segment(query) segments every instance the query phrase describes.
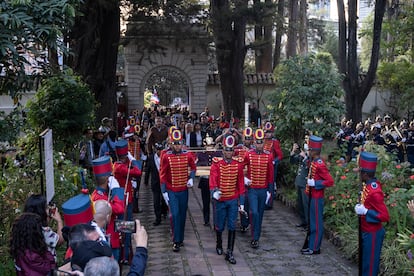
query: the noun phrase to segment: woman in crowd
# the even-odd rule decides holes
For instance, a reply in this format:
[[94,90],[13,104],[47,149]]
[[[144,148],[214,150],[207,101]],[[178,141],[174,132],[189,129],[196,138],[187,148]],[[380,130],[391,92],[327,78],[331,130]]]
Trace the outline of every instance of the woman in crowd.
[[[47,202],[45,197],[39,194],[34,194],[29,197],[26,201],[24,208],[24,212],[34,213],[40,216],[42,230],[45,242],[49,250],[56,259],[56,247],[64,242],[64,239],[62,234],[63,222],[61,216],[56,207],[48,206]],[[50,219],[56,220],[57,224],[57,232],[54,232],[49,226]]]
[[51,275],[56,266],[56,262],[54,257],[48,249],[48,247],[44,239],[42,227],[42,220],[39,215],[32,213],[24,213],[13,222],[10,243],[10,254],[14,260],[17,276],[24,275],[38,276]]

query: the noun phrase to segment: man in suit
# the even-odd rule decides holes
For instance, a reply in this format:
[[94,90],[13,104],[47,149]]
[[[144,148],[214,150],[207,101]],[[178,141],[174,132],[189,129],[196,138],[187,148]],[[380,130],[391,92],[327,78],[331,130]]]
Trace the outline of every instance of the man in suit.
[[147,172],[151,178],[151,188],[153,195],[153,204],[155,216],[155,220],[153,224],[155,227],[161,223],[161,217],[162,215],[166,216],[168,208],[162,196],[160,185],[160,179],[159,175],[160,165],[161,152],[164,148],[163,144],[159,143],[155,143],[154,148],[154,152],[149,156],[147,166]]

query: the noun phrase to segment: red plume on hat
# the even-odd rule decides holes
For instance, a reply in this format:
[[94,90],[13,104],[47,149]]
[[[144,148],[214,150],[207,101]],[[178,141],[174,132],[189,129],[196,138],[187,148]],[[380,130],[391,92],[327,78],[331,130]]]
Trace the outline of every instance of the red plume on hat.
[[182,140],[182,134],[180,130],[179,129],[175,129],[171,132],[170,139],[172,143],[177,143],[179,142],[180,144]]
[[268,132],[272,132],[274,131],[274,127],[271,122],[266,122],[265,126],[264,127],[265,131]]
[[243,131],[243,135],[246,140],[251,140],[253,137],[253,131],[251,127],[246,127]]
[[235,145],[235,139],[233,135],[227,135],[223,140],[223,148],[226,150],[233,150],[233,148]]
[[168,130],[168,136],[171,137],[172,132],[177,129],[179,129],[175,126],[171,126]]
[[130,116],[129,119],[128,123],[130,126],[134,126],[136,123],[136,121],[134,116]]
[[260,141],[263,140],[265,135],[264,136],[264,132],[263,129],[256,129],[255,134],[254,132],[254,137],[256,141]]

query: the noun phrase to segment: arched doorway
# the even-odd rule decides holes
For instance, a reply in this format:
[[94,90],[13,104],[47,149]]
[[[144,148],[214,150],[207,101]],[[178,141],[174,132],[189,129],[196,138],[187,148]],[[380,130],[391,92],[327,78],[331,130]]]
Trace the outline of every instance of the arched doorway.
[[153,71],[149,73],[148,77],[145,82],[145,89],[157,94],[160,106],[173,107],[177,107],[188,106],[190,102],[190,90],[189,83],[186,76],[178,70],[170,67],[157,67]]

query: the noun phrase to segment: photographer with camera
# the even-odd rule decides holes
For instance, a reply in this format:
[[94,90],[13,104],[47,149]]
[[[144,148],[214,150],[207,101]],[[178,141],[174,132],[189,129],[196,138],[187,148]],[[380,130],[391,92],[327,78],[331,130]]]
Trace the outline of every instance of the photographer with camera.
[[[64,239],[62,234],[63,222],[60,214],[56,206],[51,203],[47,204],[47,200],[43,195],[37,194],[33,194],[26,200],[24,208],[24,212],[34,213],[40,216],[42,224],[43,235],[49,251],[50,251],[56,260],[56,247],[64,242]],[[56,221],[57,225],[57,230],[55,233],[49,225],[51,220]]]

